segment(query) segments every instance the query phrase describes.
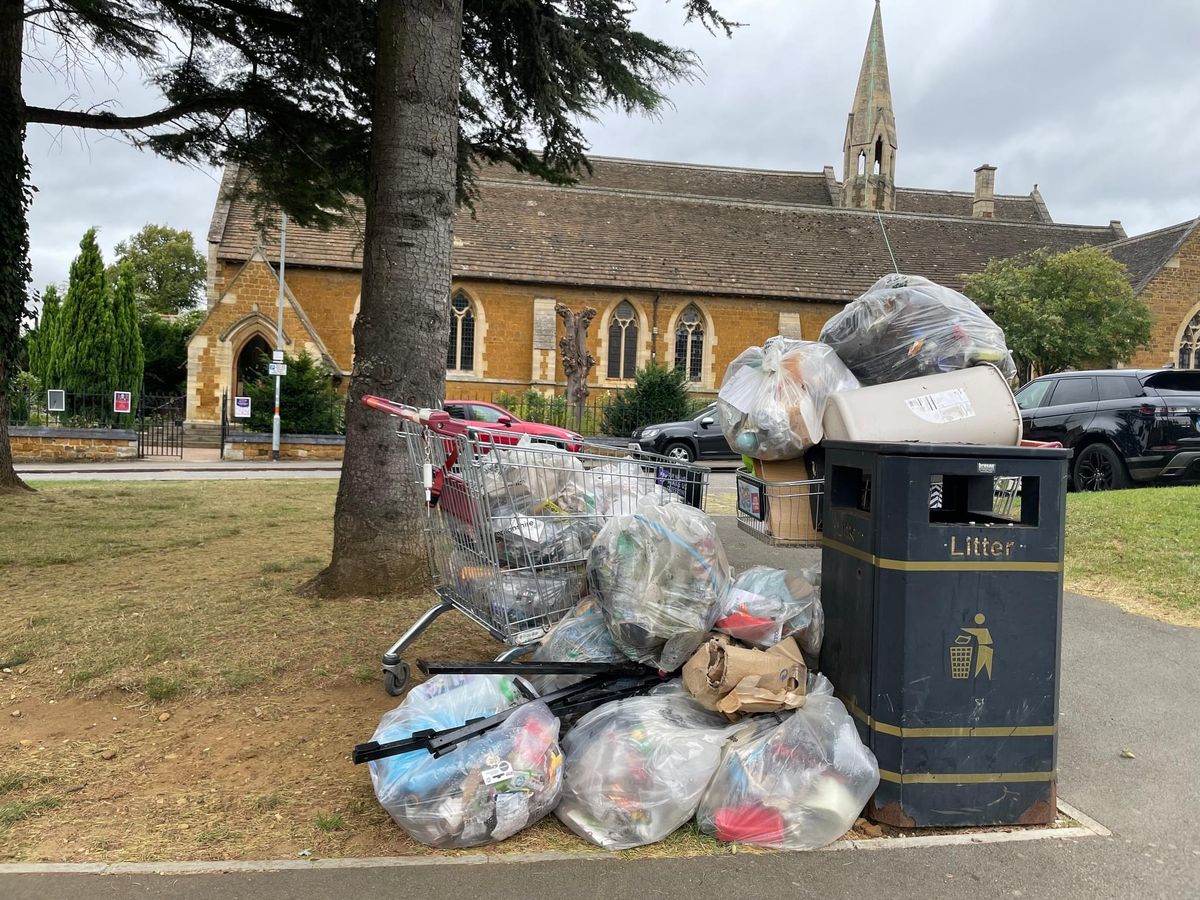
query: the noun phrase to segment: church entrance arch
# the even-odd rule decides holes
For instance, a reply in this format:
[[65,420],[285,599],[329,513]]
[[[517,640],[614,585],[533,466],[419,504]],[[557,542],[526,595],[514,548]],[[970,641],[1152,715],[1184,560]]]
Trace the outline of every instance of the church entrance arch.
[[243,344],[235,359],[234,374],[235,395],[243,395],[247,385],[267,376],[272,356],[272,346],[261,334],[255,333]]

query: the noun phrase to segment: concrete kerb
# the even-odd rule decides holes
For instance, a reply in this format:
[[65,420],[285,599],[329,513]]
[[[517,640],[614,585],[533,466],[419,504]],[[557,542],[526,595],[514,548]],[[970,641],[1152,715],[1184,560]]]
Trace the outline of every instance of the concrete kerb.
[[[123,863],[24,863],[0,864],[0,875],[70,874],[77,875],[198,875],[310,870],[393,868],[607,860],[621,859],[619,853],[599,851],[493,854],[478,853],[446,857],[389,857]],[[1020,830],[881,838],[862,841],[840,840],[818,852],[912,850],[951,846],[1013,843],[1052,839],[1078,839],[1113,836],[1111,831],[1061,799],[1058,804],[1059,812],[1077,822],[1078,826],[1034,828]]]

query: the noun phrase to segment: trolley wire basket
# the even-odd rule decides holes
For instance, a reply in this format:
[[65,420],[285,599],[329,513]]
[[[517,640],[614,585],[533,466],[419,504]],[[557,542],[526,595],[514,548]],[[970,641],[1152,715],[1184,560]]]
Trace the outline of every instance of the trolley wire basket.
[[737,520],[739,528],[769,545],[783,547],[815,547],[820,545],[821,505],[824,487],[824,479],[788,480],[765,480],[743,466],[736,472],[737,506]]
[[441,411],[418,411],[368,397],[363,402],[400,417],[398,433],[407,447],[409,468],[425,498],[424,529],[431,577],[438,600],[389,649],[383,658],[385,689],[394,696],[402,693],[411,670],[402,657],[404,650],[441,614],[453,608],[509,646],[502,659],[518,655],[574,607],[586,590],[586,561],[593,539],[608,518],[634,512],[640,496],[672,493],[696,508],[703,508],[709,472],[705,467],[659,456],[585,442],[564,445],[541,439],[528,440],[503,430],[469,428]]

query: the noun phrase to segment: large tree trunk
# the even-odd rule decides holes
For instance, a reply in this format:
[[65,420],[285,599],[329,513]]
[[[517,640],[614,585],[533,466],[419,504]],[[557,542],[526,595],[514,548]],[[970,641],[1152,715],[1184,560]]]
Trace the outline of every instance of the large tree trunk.
[[360,310],[354,328],[355,358],[348,399],[345,454],[334,519],[334,544],[331,564],[315,581],[320,595],[384,594],[422,584],[428,579],[421,531],[423,492],[419,492],[393,418],[360,405],[363,395],[375,394],[420,407],[436,406],[444,396],[453,217],[455,210],[462,0],[382,0],[379,5],[379,27]]
[[26,286],[28,275],[28,245],[26,212],[27,184],[27,167],[24,155],[25,114],[21,93],[21,73],[23,22],[23,0],[0,0],[0,493],[26,488],[13,468],[8,426],[10,381],[13,376],[12,365],[26,304]]

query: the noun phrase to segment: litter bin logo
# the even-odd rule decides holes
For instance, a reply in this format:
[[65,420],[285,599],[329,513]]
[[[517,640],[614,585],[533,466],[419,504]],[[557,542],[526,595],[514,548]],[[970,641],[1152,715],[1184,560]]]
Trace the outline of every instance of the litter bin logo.
[[981,613],[977,613],[974,618],[975,624],[980,627],[968,628],[962,627],[949,650],[951,678],[955,680],[966,680],[972,676],[972,667],[975,677],[986,671],[989,681],[992,677],[993,651],[993,643],[989,628],[983,627],[987,618]]

